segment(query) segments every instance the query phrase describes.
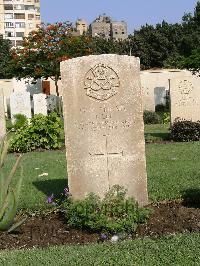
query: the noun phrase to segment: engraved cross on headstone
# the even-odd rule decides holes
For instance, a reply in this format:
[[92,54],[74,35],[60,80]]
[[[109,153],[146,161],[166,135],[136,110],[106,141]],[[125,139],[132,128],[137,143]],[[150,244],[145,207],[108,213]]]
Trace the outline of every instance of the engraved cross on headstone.
[[109,183],[110,177],[109,161],[109,158],[112,158],[124,156],[124,155],[123,151],[119,152],[109,152],[108,147],[108,138],[109,137],[105,136],[105,142],[106,140],[105,146],[106,148],[104,154],[103,152],[101,153],[93,153],[95,154],[88,153],[92,156],[97,156],[98,158],[98,156],[102,158],[102,157],[106,158],[107,166],[107,172],[108,176],[107,174],[109,186],[110,189],[110,181]]

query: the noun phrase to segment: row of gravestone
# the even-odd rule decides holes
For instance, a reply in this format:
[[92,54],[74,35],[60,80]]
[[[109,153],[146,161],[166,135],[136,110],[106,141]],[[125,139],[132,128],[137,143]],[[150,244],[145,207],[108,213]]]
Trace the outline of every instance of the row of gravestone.
[[[32,117],[31,106],[31,102],[30,93],[25,91],[16,91],[11,94],[10,99],[10,110],[12,120],[15,114],[22,114],[26,116],[27,118],[31,118]],[[47,115],[48,111],[52,111],[57,108],[58,104],[58,100],[59,100],[57,96],[53,95],[48,96],[45,94],[39,93],[41,94],[34,94],[33,97],[33,110],[34,114],[40,114]]]
[[[171,98],[171,120],[172,122],[177,118],[189,120],[196,121],[200,119],[200,95],[198,91],[199,87],[199,78],[195,77],[188,77],[184,79],[178,79],[180,78],[170,80],[171,86],[170,96]],[[31,106],[34,114],[40,114],[47,115],[48,111],[52,111],[59,106],[58,97],[54,95],[47,96],[41,93],[33,95],[33,104],[31,104],[30,93],[25,91],[16,91],[11,94],[10,100],[10,104],[11,118],[16,114],[24,114],[27,118],[31,118]]]
[[[20,91],[18,92],[14,92],[11,94],[10,101],[10,109],[12,121],[14,122],[14,117],[16,114],[20,114],[24,115],[28,118],[32,117],[31,105],[32,107],[30,93],[25,91]],[[55,109],[59,109],[59,105],[61,105],[61,98],[54,95],[50,95],[48,96],[44,94],[40,93],[42,94],[34,94],[33,97],[33,108],[34,114],[40,114],[47,115],[49,111],[54,111]],[[0,88],[0,140],[6,133],[5,113],[4,104],[5,106],[4,100],[3,89]]]
[[[140,205],[145,205],[148,203],[147,182],[143,116],[143,96],[140,81],[140,64],[138,58],[128,56],[110,55],[100,55],[72,59],[61,63],[62,84],[65,130],[65,137],[67,156],[67,163],[68,181],[70,192],[75,199],[83,199],[88,192],[95,192],[101,197],[114,185],[118,184],[126,188],[129,196],[133,197],[138,201]],[[172,99],[172,113],[179,114],[195,113],[195,120],[199,115],[199,95],[187,81],[177,83],[177,90],[172,92],[177,94],[175,103]]]

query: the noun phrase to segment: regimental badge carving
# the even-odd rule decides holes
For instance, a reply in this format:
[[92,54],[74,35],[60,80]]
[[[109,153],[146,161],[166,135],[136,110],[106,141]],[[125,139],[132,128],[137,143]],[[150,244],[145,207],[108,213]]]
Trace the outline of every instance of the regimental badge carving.
[[86,95],[92,98],[102,101],[104,101],[108,99],[117,94],[117,90],[120,85],[119,77],[118,76],[116,72],[110,67],[104,64],[99,64],[94,67],[90,69],[87,73],[85,77],[85,83]]

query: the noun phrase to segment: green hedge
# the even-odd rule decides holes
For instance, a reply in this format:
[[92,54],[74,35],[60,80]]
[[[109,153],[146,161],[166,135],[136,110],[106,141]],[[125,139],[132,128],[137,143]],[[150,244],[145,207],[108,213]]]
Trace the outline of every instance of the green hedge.
[[183,142],[194,141],[199,141],[200,139],[200,121],[195,122],[184,120],[180,121],[178,121],[174,122],[171,128],[171,138],[175,141]]

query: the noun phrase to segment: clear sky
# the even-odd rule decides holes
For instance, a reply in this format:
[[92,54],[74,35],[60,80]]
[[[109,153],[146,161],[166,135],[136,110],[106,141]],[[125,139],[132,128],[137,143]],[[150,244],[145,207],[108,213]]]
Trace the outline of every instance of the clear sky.
[[141,25],[150,24],[155,24],[163,21],[163,19],[170,23],[180,22],[182,17],[184,13],[193,12],[195,7],[198,0],[41,0],[41,13],[42,21],[46,23],[49,22],[64,21],[68,20],[74,22],[79,18],[84,18],[89,24],[99,15],[105,13],[109,16],[114,20],[125,20],[128,24],[129,33],[132,33],[134,29],[139,29]]

